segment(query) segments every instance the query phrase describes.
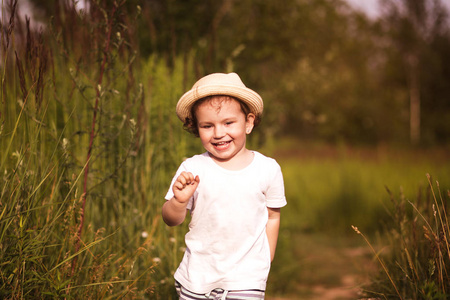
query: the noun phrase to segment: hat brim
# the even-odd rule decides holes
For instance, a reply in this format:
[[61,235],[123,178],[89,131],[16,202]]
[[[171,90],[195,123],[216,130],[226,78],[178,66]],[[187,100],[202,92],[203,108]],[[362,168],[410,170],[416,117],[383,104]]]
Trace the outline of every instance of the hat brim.
[[216,85],[203,85],[190,90],[183,95],[177,103],[176,110],[177,115],[182,122],[186,122],[187,118],[192,119],[191,112],[192,107],[196,101],[208,96],[219,95],[225,95],[234,97],[242,101],[247,104],[251,112],[256,116],[260,116],[263,111],[263,101],[259,94],[249,88],[231,85]]

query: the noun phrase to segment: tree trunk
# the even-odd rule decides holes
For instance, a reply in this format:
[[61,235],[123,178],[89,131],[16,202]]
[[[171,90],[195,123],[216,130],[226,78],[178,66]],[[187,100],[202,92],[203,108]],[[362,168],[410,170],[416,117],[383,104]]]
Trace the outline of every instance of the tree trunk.
[[411,144],[416,145],[420,142],[420,134],[421,136],[420,127],[420,118],[421,114],[420,107],[420,85],[419,76],[418,59],[416,55],[412,55],[409,60],[410,71],[409,78],[409,83],[410,105],[410,140]]

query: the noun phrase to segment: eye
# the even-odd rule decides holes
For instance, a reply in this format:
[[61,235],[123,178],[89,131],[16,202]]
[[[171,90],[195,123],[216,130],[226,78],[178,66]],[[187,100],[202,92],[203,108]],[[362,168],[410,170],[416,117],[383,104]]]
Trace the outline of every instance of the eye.
[[224,124],[226,125],[231,125],[235,122],[233,121],[229,121]]
[[212,127],[212,125],[201,125],[200,128],[204,129],[208,129]]

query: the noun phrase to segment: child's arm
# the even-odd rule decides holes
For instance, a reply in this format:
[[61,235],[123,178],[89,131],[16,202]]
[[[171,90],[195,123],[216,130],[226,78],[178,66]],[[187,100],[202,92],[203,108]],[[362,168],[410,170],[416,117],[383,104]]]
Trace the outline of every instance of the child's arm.
[[270,248],[271,257],[271,261],[273,260],[275,253],[277,242],[280,224],[280,208],[268,208],[268,221],[266,227],[266,233],[267,235]]
[[165,202],[162,208],[162,213],[163,219],[167,225],[171,226],[175,226],[181,224],[184,220],[186,216],[186,210],[189,200],[192,196],[197,188],[200,181],[198,176],[194,177],[192,173],[186,172],[182,172],[175,181],[173,185],[173,190],[174,196],[172,199]]

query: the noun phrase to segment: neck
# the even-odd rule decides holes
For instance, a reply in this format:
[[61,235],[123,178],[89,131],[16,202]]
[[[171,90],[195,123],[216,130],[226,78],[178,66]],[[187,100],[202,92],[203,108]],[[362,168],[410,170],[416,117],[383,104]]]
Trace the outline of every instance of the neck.
[[235,171],[241,170],[245,168],[249,165],[250,165],[253,160],[254,156],[253,152],[247,149],[244,149],[241,153],[228,160],[222,160],[218,159],[212,155],[210,153],[210,156],[216,164],[217,164],[223,168],[228,170]]

